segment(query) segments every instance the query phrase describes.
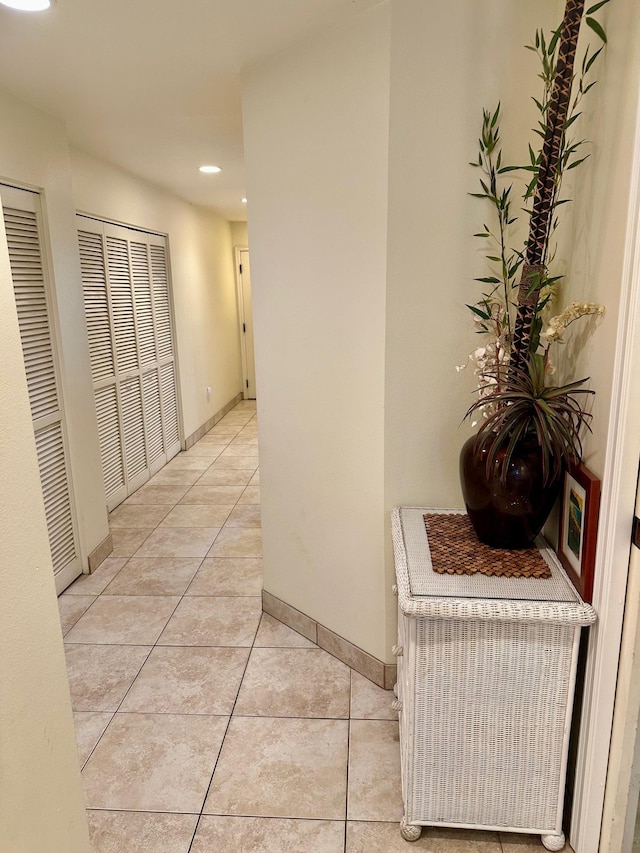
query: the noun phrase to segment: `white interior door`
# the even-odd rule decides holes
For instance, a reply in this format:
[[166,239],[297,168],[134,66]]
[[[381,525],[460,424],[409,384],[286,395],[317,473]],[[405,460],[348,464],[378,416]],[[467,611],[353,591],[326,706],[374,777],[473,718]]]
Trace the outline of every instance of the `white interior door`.
[[245,399],[256,399],[256,388],[253,325],[250,267],[249,249],[237,249],[238,291],[239,314],[241,338],[243,373],[243,393]]
[[164,237],[78,215],[78,232],[85,307],[102,463],[108,509],[112,510],[180,451],[179,409],[168,264]]
[[640,790],[640,487],[637,493],[621,647],[609,766],[606,789],[601,846],[602,853],[640,853],[640,817],[638,806]]
[[60,376],[54,306],[43,246],[39,196],[35,193],[2,186],[0,194],[22,345],[49,540],[57,592],[61,592],[83,571],[78,540],[68,453],[62,389]]

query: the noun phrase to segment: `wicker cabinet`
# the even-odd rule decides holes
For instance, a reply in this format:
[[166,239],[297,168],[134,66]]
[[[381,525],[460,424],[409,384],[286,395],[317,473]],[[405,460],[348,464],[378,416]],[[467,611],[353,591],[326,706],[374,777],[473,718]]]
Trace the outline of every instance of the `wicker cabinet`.
[[[423,518],[426,508],[401,508],[393,511],[392,522],[399,608],[397,701],[399,715],[404,816],[400,827],[404,839],[417,840],[423,826],[433,825],[539,834],[549,851],[563,847],[562,810],[580,628],[595,621],[595,611],[582,601],[543,539],[536,543],[552,574],[549,579],[491,577],[484,575],[435,574]],[[449,542],[451,566],[455,571],[456,541]]]

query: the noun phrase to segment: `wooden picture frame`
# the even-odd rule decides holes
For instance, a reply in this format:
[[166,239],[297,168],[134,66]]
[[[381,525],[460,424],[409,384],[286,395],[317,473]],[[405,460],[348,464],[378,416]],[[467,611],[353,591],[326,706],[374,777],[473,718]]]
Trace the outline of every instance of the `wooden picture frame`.
[[562,565],[585,602],[591,603],[592,599],[600,496],[600,480],[581,463],[570,467],[565,473],[561,497],[558,547],[557,552]]

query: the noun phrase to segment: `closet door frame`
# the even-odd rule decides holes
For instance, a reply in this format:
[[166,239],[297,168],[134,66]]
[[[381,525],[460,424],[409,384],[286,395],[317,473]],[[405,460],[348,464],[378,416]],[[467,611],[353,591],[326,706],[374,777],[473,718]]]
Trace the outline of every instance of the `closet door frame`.
[[[106,293],[115,372],[114,376],[94,382],[94,393],[110,386],[115,388],[118,412],[118,424],[121,442],[124,484],[107,498],[107,507],[110,512],[129,495],[145,483],[179,452],[182,446],[182,411],[173,291],[170,270],[170,255],[167,235],[104,219],[79,211],[76,222],[78,230],[100,235],[106,279]],[[133,332],[137,357],[137,367],[120,371],[118,363],[116,331],[108,246],[107,242],[109,237],[126,241],[132,300]],[[141,242],[147,245],[148,270],[152,309],[153,332],[156,349],[156,359],[152,365],[142,364],[138,317],[140,309],[136,302],[131,247],[136,234],[140,234]],[[122,384],[128,382],[137,382],[140,392],[141,410],[147,468],[131,477],[127,471],[126,450],[124,444],[125,428]],[[158,333],[158,318],[155,300],[151,251],[153,245],[163,249],[166,266],[166,285],[171,334],[171,357],[161,358],[157,349]],[[151,430],[148,420],[145,402],[145,377],[155,372],[157,377],[159,405],[163,440],[163,452],[149,463],[147,452]],[[178,435],[177,440],[168,445],[167,438],[165,407],[162,391],[162,368],[168,364],[173,364]]]
[[[64,462],[74,540],[75,558],[54,574],[56,590],[59,595],[82,573],[87,561],[87,554],[83,531],[79,523],[76,498],[73,479],[73,465],[65,406],[66,394],[65,368],[52,261],[46,210],[46,200],[41,190],[11,182],[6,183],[0,180],[0,216],[4,207],[34,213],[36,221],[48,324],[52,350],[59,416],[51,414],[38,419],[38,432],[59,421],[64,454]],[[34,441],[37,445],[34,424]]]

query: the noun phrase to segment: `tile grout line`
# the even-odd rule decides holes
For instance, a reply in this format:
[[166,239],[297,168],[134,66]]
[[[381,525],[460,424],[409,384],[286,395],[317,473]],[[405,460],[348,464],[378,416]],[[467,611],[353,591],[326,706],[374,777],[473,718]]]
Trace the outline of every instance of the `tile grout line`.
[[221,741],[220,746],[205,793],[190,845],[186,853],[190,853],[201,821],[204,814],[204,810],[211,788],[217,767],[220,760],[226,739],[234,714],[240,692],[242,687],[253,649],[255,648],[255,642],[262,618],[261,615],[254,633],[251,647],[249,647],[249,653],[243,669],[226,727]]
[[347,826],[349,819],[349,759],[351,752],[351,699],[353,692],[353,670],[349,666],[349,717],[347,721],[347,755],[346,778],[344,797],[344,844],[343,848],[346,853],[347,845]]
[[349,764],[351,740],[351,723],[352,703],[353,681],[353,671],[350,667],[349,692],[348,727],[347,728],[347,748],[345,800],[345,815],[344,828],[343,853],[346,853],[347,840],[348,818],[349,790]]
[[[157,648],[160,639],[169,622],[173,617],[180,604],[186,595],[186,593],[194,578],[202,566],[202,564],[206,558],[206,553],[202,558],[183,594],[178,596],[179,600],[169,616],[155,641],[151,646],[148,652],[136,673],[131,683],[125,692],[115,711],[107,711],[103,713],[111,713],[111,717],[105,728],[94,745],[81,767],[81,773],[87,765],[105,734],[107,730],[113,721],[133,687],[142,670],[149,659],[155,648]],[[100,593],[98,593],[93,602],[89,606],[81,615],[77,621],[70,627],[66,633],[68,634],[77,623],[91,608],[100,597],[105,594],[105,592],[108,587],[136,555],[138,551],[145,542],[141,542],[134,554],[128,556],[123,566],[118,570],[114,576]],[[96,643],[68,643],[68,645],[88,645],[117,646],[128,646],[133,647],[146,646],[146,643],[119,644],[109,643],[98,644]],[[161,523],[160,521],[152,530],[152,532],[158,529]],[[203,472],[209,469],[215,460],[215,458],[208,467]],[[201,715],[204,716],[226,716],[224,715]],[[245,486],[238,500],[241,498],[244,493]],[[185,495],[190,491],[193,486],[190,486]],[[186,647],[184,646],[172,646],[175,648]],[[143,541],[146,541],[151,536],[151,532],[147,538]],[[238,501],[235,502],[234,507],[236,506]],[[63,636],[63,642],[66,635]],[[213,541],[217,538],[218,533]],[[170,596],[162,596],[166,598]],[[236,435],[243,431],[241,430]],[[161,648],[167,646],[160,646]]]
[[[189,484],[186,483],[182,484],[156,484],[159,485],[168,485],[166,486],[174,485],[179,486],[186,485],[189,487],[188,488],[184,495],[179,500],[175,505],[174,504],[172,508],[173,510],[176,506],[181,505],[181,501],[187,496],[194,486],[196,486],[200,481],[202,477],[203,476],[208,472],[213,465],[219,458],[219,457],[224,451],[225,450],[221,450],[219,454],[215,457],[207,467],[207,468],[202,471],[199,476],[193,483]],[[138,554],[139,551],[151,536],[155,530],[156,530],[161,526],[161,522],[160,522],[153,528],[152,529],[148,536],[144,539],[144,541],[139,544],[138,547],[135,552],[127,557],[127,562]],[[206,558],[208,554],[208,552],[213,545],[217,539],[222,529],[226,523],[226,518],[225,521],[220,527],[209,548],[207,552],[202,559]],[[243,489],[240,495],[233,505],[232,513],[234,508],[235,509],[238,504],[238,503],[245,491],[249,484],[247,482],[247,484],[243,486]],[[241,433],[247,424],[246,424],[235,434],[234,438]],[[250,478],[251,479],[252,479],[259,467],[259,462]],[[143,484],[142,488],[150,483],[153,478],[146,482],[148,483]],[[225,449],[229,446],[231,442],[230,442],[225,445]],[[245,470],[243,469],[227,469],[230,470]],[[250,418],[248,422],[246,423],[248,423],[254,418]],[[122,529],[131,529],[129,528],[119,528]],[[122,503],[124,504],[128,498]],[[199,569],[202,566],[199,566],[198,571]],[[188,470],[190,469],[186,469],[184,470]],[[92,604],[94,603],[96,602],[92,602]],[[98,594],[101,595],[102,593]],[[197,441],[196,444],[198,443]],[[197,445],[192,445],[195,446]],[[169,464],[171,463],[166,463]],[[115,580],[115,575],[114,578]],[[91,604],[90,607],[92,606]]]
[[[243,485],[242,491],[234,503],[231,511],[218,531],[206,553],[201,559],[196,569],[182,594],[177,596],[178,600],[176,604],[149,650],[132,681],[114,712],[106,711],[112,715],[82,766],[83,770],[87,765],[109,727],[118,713],[126,713],[120,711],[122,706],[138,678],[141,672],[156,648],[165,648],[173,646],[159,646],[159,641],[167,626],[175,614],[182,601],[187,597],[187,592],[201,568],[219,534],[226,525],[229,517],[244,495],[259,467],[259,462],[247,483]],[[251,647],[230,646],[229,648],[249,648],[249,653],[242,674],[228,720],[204,799],[196,823],[189,847],[190,851],[194,841],[213,778],[222,750],[241,688],[255,643],[262,618],[261,616],[254,632]],[[109,586],[128,565],[131,559],[135,558],[139,551],[152,533],[160,527],[163,519],[180,503],[181,498],[157,524],[153,527],[151,532],[132,554],[125,557],[125,562],[100,592],[96,596],[89,606],[66,632],[68,634],[77,623],[102,595],[110,596],[106,591]],[[190,484],[183,498],[187,495],[220,456],[219,453],[197,479],[194,483]],[[79,643],[78,645],[131,646],[146,645],[146,643],[140,644],[135,643],[123,644],[105,643],[101,644],[93,643]],[[233,437],[237,437],[244,429],[246,425],[256,418],[254,414]],[[212,596],[217,598],[222,597],[246,598],[251,597],[259,598],[259,596]],[[179,645],[172,648],[195,648],[190,646]],[[190,716],[227,716],[203,714],[201,715],[187,715]],[[151,812],[161,814],[178,814],[173,812]],[[97,811],[112,811],[112,809],[97,809]],[[118,811],[136,811],[134,810],[114,810]],[[161,485],[174,485],[172,484],[157,484]],[[230,446],[231,440],[226,446]],[[211,648],[209,645],[203,648]],[[144,713],[142,712],[130,712],[134,713]],[[114,559],[123,559],[117,557]]]

